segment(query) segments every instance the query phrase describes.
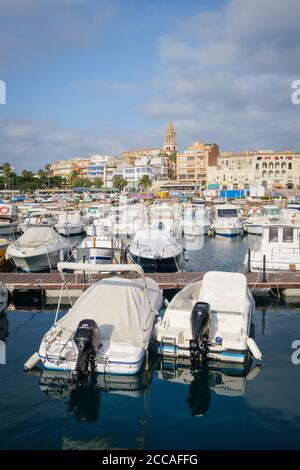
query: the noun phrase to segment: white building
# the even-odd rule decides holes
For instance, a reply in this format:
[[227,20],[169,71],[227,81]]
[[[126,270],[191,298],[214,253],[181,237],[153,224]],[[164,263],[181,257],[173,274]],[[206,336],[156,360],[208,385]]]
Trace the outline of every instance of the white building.
[[127,184],[128,189],[132,189],[137,190],[139,185],[140,180],[143,176],[148,175],[151,180],[160,179],[158,178],[159,172],[159,170],[157,170],[150,166],[136,166],[134,167],[128,167],[124,168],[122,174],[123,178],[127,180],[128,182],[128,186]]

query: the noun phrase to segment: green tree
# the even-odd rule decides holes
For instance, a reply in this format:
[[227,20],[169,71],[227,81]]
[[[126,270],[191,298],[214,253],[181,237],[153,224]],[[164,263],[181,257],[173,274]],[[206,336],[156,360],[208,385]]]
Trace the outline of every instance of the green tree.
[[152,186],[152,181],[149,175],[143,175],[141,179],[139,180],[138,185],[141,190],[147,192]]
[[33,178],[33,172],[29,171],[25,169],[23,169],[21,173],[21,175],[23,178],[27,178],[28,179]]
[[113,179],[113,186],[121,192],[127,185],[128,183],[128,181],[121,176],[115,176]]
[[103,184],[103,179],[99,177],[98,177],[94,179],[93,186],[96,188],[100,188],[102,187],[104,183]]
[[176,173],[176,168],[177,154],[176,152],[172,152],[172,153],[168,155],[168,177],[169,179],[173,179],[175,177]]

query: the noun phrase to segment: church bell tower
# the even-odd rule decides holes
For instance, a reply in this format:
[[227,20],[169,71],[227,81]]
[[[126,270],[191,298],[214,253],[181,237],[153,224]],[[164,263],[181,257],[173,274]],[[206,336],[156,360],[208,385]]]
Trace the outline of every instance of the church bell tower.
[[173,125],[172,121],[170,120],[166,129],[165,134],[163,149],[165,153],[171,154],[172,153],[176,153],[178,148],[176,141],[176,132]]

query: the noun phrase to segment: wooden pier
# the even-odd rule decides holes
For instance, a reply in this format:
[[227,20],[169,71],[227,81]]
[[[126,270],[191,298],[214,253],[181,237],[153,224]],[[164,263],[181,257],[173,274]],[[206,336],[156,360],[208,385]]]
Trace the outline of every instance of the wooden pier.
[[[62,279],[59,273],[18,273],[8,272],[6,273],[0,273],[0,281],[8,287],[10,291],[23,291],[30,290],[53,291],[60,290],[63,284]],[[249,288],[265,289],[270,288],[275,290],[300,289],[300,272],[280,272],[276,273],[266,273],[266,278],[264,281],[262,273],[244,273],[247,279]],[[191,282],[203,279],[204,273],[196,272],[177,272],[175,273],[147,273],[146,276],[155,280],[163,290],[170,289],[181,289]],[[64,273],[67,287],[69,291],[87,288],[91,283],[101,279],[113,275],[103,274],[82,274]],[[133,273],[127,273],[122,275],[129,278],[134,278],[137,276]]]

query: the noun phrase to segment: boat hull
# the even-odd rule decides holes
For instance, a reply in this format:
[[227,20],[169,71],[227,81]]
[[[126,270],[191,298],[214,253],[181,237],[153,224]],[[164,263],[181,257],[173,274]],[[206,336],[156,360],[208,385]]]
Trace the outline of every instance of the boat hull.
[[[208,349],[207,359],[216,361],[233,363],[242,364],[248,359],[248,352],[247,348],[240,350],[233,350],[229,349],[216,351],[212,348]],[[173,347],[162,345],[157,344],[157,353],[165,358],[171,357],[172,358],[190,358],[190,353],[189,349],[185,348],[180,348],[180,346],[171,346]]]
[[[13,261],[16,267],[21,270],[25,272],[39,272],[50,269],[49,262],[51,266],[56,268],[58,262],[61,261],[61,249],[52,252],[47,255],[46,253],[34,255],[25,255],[21,256],[16,254],[12,254],[9,256]],[[67,250],[63,250],[64,259],[65,258]]]
[[219,236],[228,237],[232,238],[240,235],[242,231],[242,227],[232,227],[216,226],[214,225],[215,234]]
[[[95,372],[100,374],[104,374],[133,375],[137,374],[141,368],[143,364],[145,355],[145,350],[143,353],[132,362],[116,362],[112,361],[102,362],[96,362]],[[76,361],[67,361],[59,362],[59,357],[55,358],[50,361],[41,355],[39,355],[44,367],[48,370],[57,370],[65,372],[71,372],[75,370],[76,365]]]
[[132,257],[133,262],[140,265],[146,273],[157,272],[177,272],[179,267],[181,263],[182,256],[180,254],[174,257],[162,258],[150,258],[140,257],[131,253],[130,254],[131,259]]

